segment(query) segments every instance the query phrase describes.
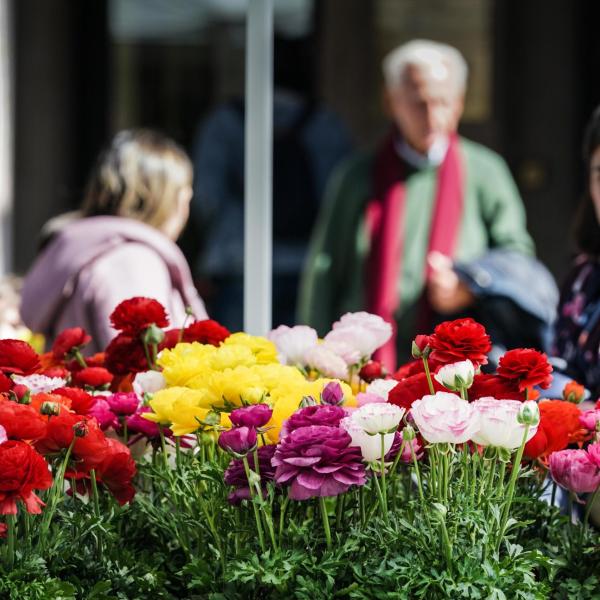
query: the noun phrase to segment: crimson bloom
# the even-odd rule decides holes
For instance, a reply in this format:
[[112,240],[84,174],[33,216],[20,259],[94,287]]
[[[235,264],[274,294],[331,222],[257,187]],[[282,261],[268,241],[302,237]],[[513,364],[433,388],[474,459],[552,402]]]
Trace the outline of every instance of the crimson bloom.
[[[409,410],[414,402],[426,395],[430,394],[429,386],[425,372],[421,372],[410,376],[401,381],[388,393],[388,402],[402,408]],[[447,391],[437,380],[433,379],[434,391]]]
[[73,382],[80,386],[88,386],[93,388],[108,385],[112,382],[113,376],[111,372],[105,368],[101,367],[87,367],[73,373]]
[[552,367],[548,361],[546,354],[533,349],[516,349],[507,351],[500,359],[497,371],[498,376],[504,379],[514,381],[520,391],[538,385],[544,389],[548,388],[552,381]]
[[209,344],[217,346],[231,335],[230,331],[216,321],[209,319],[196,321],[185,328],[183,335],[183,342],[198,342],[204,344]]
[[53,394],[68,398],[71,400],[71,410],[80,415],[88,415],[92,409],[96,402],[96,398],[81,388],[67,387],[53,389]]
[[446,364],[462,361],[468,359],[476,366],[488,364],[487,355],[491,349],[491,340],[484,327],[471,318],[442,322],[435,329],[433,334],[429,339],[429,345],[433,351],[431,355],[433,360]]
[[359,373],[359,377],[363,380],[369,383],[376,379],[381,378],[386,374],[381,363],[377,361],[369,361],[362,367]]
[[9,439],[28,440],[35,440],[45,436],[47,425],[45,419],[31,406],[9,401],[0,401],[0,424],[4,428]]
[[[474,376],[473,384],[468,391],[469,400],[473,401],[481,398],[490,397],[522,401],[525,401],[525,390],[520,391],[517,380],[505,379],[496,375],[479,373]],[[528,394],[529,399],[533,399],[531,393]]]
[[132,392],[118,392],[107,397],[106,400],[112,412],[118,415],[131,415],[135,413],[140,403],[140,400],[136,393]]
[[64,329],[56,338],[52,347],[52,353],[55,359],[60,360],[64,359],[65,355],[84,346],[91,341],[91,337],[86,332],[83,328],[77,327]]
[[347,491],[353,485],[364,485],[366,477],[360,448],[351,446],[351,436],[344,430],[338,427],[320,426],[308,426],[294,430],[279,443],[271,462],[276,468],[275,479],[277,483],[290,485],[289,497],[294,500],[305,500],[315,497],[336,496]]
[[255,447],[257,442],[257,431],[252,427],[243,426],[227,430],[222,432],[218,439],[218,444],[223,450],[240,455],[245,455]]
[[40,507],[43,503],[33,490],[41,490],[49,488],[52,483],[52,478],[46,462],[29,444],[21,441],[8,441],[0,445],[0,514],[17,514],[17,500],[22,500],[29,513],[39,514],[41,511]]
[[237,427],[245,426],[248,427],[262,427],[268,423],[272,415],[272,408],[266,404],[261,403],[233,410],[230,414],[230,421]]
[[21,340],[7,339],[2,339],[0,342],[0,371],[6,374],[30,375],[39,367],[39,356],[29,344]]
[[157,300],[144,297],[134,297],[123,301],[116,307],[110,316],[111,323],[114,328],[132,337],[137,337],[143,331],[153,324],[159,327],[164,327],[168,326],[169,322],[165,309]]
[[149,368],[143,345],[139,339],[123,334],[119,334],[111,341],[106,349],[105,358],[106,368],[115,375],[125,375],[145,371]]

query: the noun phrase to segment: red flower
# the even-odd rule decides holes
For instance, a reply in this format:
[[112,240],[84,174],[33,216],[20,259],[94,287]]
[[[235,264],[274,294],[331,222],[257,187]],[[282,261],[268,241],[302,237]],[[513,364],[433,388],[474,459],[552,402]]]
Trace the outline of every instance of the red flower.
[[519,390],[522,391],[526,388],[538,385],[544,389],[548,388],[552,381],[552,367],[549,363],[545,354],[533,349],[514,349],[506,352],[500,359],[497,371],[498,376],[504,379],[513,381],[517,385]]
[[73,374],[73,382],[77,385],[81,386],[98,387],[110,384],[113,379],[113,375],[106,369],[102,367],[88,367],[74,373]]
[[49,367],[42,370],[39,373],[48,377],[55,377],[65,379],[70,376],[70,372],[67,368],[60,366],[52,366],[54,367]]
[[48,489],[52,483],[52,478],[45,460],[27,443],[20,441],[8,441],[0,445],[0,514],[17,514],[17,499],[23,501],[28,512],[37,514],[41,512],[40,506],[44,503],[35,495],[34,490]]
[[360,378],[367,382],[370,382],[376,379],[383,377],[385,373],[381,363],[377,361],[370,361],[362,367],[359,373]]
[[13,385],[13,381],[3,373],[0,370],[0,393],[3,393],[8,392],[12,389]]
[[[431,393],[428,384],[426,374],[424,373],[418,373],[400,381],[389,393],[387,402],[409,410],[413,402]],[[433,379],[434,391],[443,391],[446,389]]]
[[563,399],[570,402],[578,404],[584,400],[585,396],[585,387],[575,381],[569,381],[565,386],[563,390]]
[[0,371],[6,374],[12,373],[20,375],[28,375],[34,372],[39,365],[39,356],[31,346],[24,341],[11,339],[0,340]]
[[66,329],[57,336],[52,347],[52,352],[55,359],[61,360],[75,348],[79,348],[85,345],[91,341],[91,337],[86,332],[83,328],[77,327]]
[[198,321],[192,323],[184,330],[183,337],[183,341],[188,343],[195,342],[217,346],[223,341],[231,335],[229,330],[215,321],[210,319]]
[[42,416],[31,406],[9,401],[0,401],[0,424],[4,428],[9,439],[30,440],[35,440],[44,437],[46,430],[46,422]]
[[69,387],[64,387],[53,390],[53,394],[68,398],[71,402],[71,410],[77,414],[82,415],[88,415],[90,411],[96,403],[96,398],[87,392],[79,388]]
[[470,359],[477,366],[488,364],[487,354],[491,349],[491,343],[490,338],[483,326],[470,318],[444,322],[435,328],[434,333],[429,340],[429,344],[433,351],[431,356],[433,360],[446,364]]
[[547,456],[554,452],[565,449],[569,444],[578,441],[582,430],[579,419],[581,412],[577,405],[563,400],[547,400],[539,403],[540,421],[536,434],[525,446],[525,456],[532,459],[542,456]]
[[[485,397],[493,397],[497,399],[508,399],[512,400],[525,401],[525,395],[524,391],[520,391],[516,381],[501,378],[495,375],[487,374],[476,374],[472,385],[468,390],[468,399],[472,401]],[[530,395],[528,397],[532,399]]]
[[135,297],[123,301],[117,306],[110,316],[111,323],[114,328],[132,337],[136,337],[144,330],[153,324],[159,327],[164,327],[168,326],[169,322],[165,309],[159,302],[151,298],[139,297]]
[[135,373],[147,370],[149,368],[142,343],[139,339],[123,334],[118,334],[110,343],[106,350],[105,357],[106,368],[115,375],[126,375],[130,373]]

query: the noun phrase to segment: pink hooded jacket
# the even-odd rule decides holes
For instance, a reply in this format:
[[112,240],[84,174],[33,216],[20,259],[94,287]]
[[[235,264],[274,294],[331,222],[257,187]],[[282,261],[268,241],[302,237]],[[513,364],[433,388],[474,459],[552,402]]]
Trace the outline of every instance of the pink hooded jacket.
[[21,313],[24,322],[31,330],[44,334],[50,343],[62,329],[78,326],[85,328],[94,340],[85,350],[90,353],[103,350],[116,333],[109,324],[109,316],[118,303],[133,296],[153,297],[164,305],[169,315],[171,327],[179,327],[184,323],[186,306],[190,306],[196,319],[208,319],[204,304],[194,287],[188,264],[176,244],[157,230],[141,222],[114,216],[85,217],[66,225],[39,255],[25,279],[22,296]]

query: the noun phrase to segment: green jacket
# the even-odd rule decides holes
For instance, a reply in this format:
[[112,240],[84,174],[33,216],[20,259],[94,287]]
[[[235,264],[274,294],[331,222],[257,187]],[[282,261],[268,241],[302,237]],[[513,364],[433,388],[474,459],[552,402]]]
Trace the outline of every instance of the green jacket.
[[[332,177],[311,241],[299,292],[298,321],[316,327],[321,336],[329,330],[333,322],[347,311],[365,310],[365,267],[369,252],[369,242],[366,232],[364,216],[366,206],[371,197],[371,176],[374,157],[373,152],[355,157],[339,167]],[[461,137],[460,146],[465,165],[465,192],[462,220],[455,259],[462,262],[468,262],[482,256],[488,249],[501,247],[529,254],[534,254],[533,242],[527,231],[524,208],[518,191],[506,164],[495,152]],[[416,305],[423,291],[426,255],[437,181],[437,167],[429,167],[411,172],[407,178],[407,192],[404,246],[400,279],[400,305],[396,315],[398,327],[398,344],[409,343],[415,333]]]

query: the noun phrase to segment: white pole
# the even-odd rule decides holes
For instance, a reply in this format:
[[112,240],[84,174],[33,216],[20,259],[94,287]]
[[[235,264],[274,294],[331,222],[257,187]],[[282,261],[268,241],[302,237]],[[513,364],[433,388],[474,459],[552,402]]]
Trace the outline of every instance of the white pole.
[[253,335],[264,335],[271,329],[272,249],[272,183],[273,55],[273,0],[249,0],[246,28],[245,157],[244,298],[244,330]]
[[13,211],[13,80],[12,14],[11,9],[12,0],[0,0],[0,237],[0,275],[4,275],[10,272],[13,267],[12,229]]

